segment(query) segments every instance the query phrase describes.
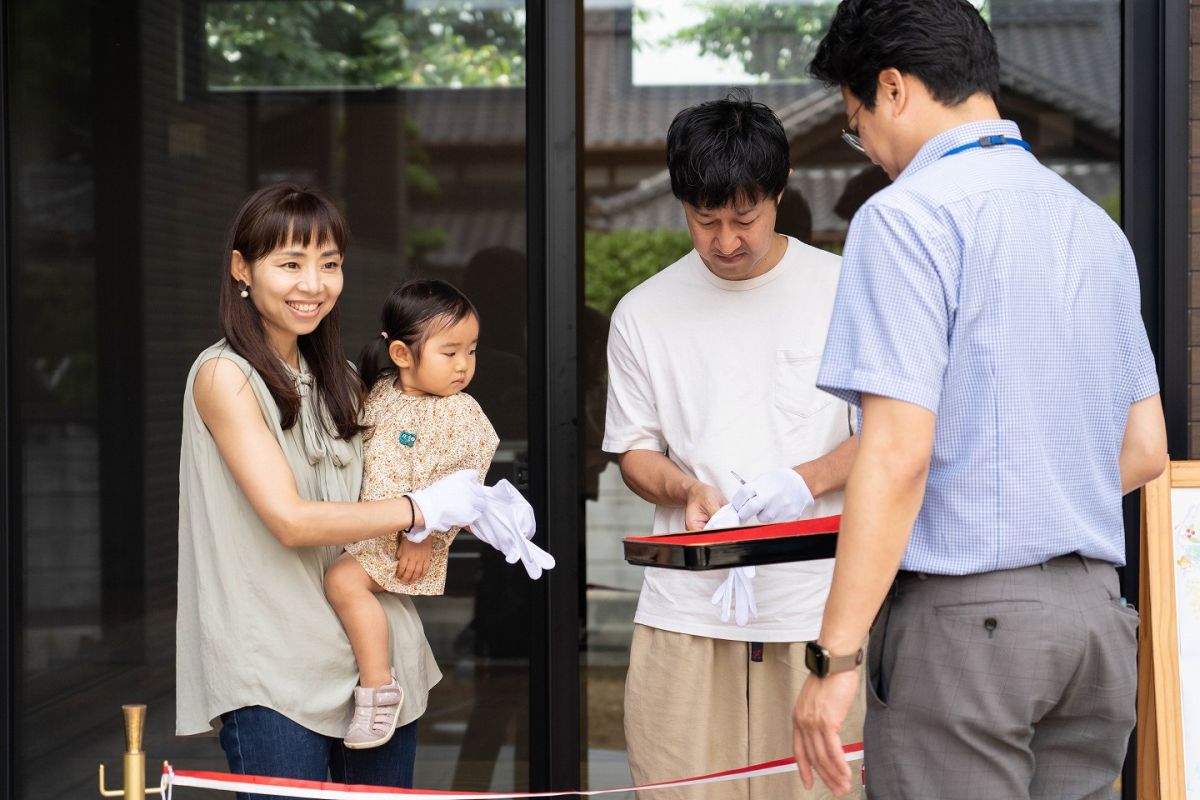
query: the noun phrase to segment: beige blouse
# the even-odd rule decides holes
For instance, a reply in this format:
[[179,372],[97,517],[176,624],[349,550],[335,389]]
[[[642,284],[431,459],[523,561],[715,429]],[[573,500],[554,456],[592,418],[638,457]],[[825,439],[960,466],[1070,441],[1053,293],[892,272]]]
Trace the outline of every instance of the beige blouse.
[[[498,446],[498,435],[476,401],[464,392],[444,397],[407,395],[394,386],[394,373],[377,380],[364,405],[364,424],[370,426],[364,434],[364,470],[361,500],[391,499],[429,485],[457,471],[470,468],[477,469],[482,483]],[[398,533],[349,544],[346,548],[378,584],[389,592],[410,595],[439,595],[444,592],[449,546],[460,529],[453,528],[446,532],[432,532],[431,566],[424,577],[406,585],[395,577]]]
[[[343,627],[324,596],[323,573],[342,548],[330,546],[289,548],[281,544],[267,529],[232,476],[196,408],[192,391],[199,366],[213,358],[227,358],[244,372],[267,425],[290,465],[300,494],[309,500],[354,501],[359,497],[363,453],[358,436],[349,442],[335,439],[318,419],[311,393],[312,379],[302,361],[300,374],[292,373],[302,400],[299,421],[290,429],[282,430],[279,411],[260,375],[222,340],[200,354],[190,370],[183,400],[183,426],[180,468],[177,642],[177,735],[190,735],[210,730],[223,712],[263,704],[317,733],[341,738],[349,722],[359,670]],[[442,678],[410,598],[382,593],[379,598],[388,619],[391,661],[404,694],[400,725],[414,720],[426,710],[429,689]]]

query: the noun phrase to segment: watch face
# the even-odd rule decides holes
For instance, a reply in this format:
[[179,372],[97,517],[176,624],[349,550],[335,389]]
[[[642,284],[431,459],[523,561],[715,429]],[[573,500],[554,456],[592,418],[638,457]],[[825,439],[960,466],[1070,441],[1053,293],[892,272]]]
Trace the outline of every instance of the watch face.
[[816,676],[822,678],[828,676],[830,653],[823,647],[813,642],[808,642],[806,646],[805,657],[806,668]]

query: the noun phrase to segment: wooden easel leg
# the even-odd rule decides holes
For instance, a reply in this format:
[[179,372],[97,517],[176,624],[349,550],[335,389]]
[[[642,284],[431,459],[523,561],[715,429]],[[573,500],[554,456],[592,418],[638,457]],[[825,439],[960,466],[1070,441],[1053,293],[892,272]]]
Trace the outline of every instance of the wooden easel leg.
[[1137,724],[1136,728],[1137,742],[1137,795],[1140,800],[1161,800],[1158,777],[1157,722],[1155,712],[1154,678],[1151,615],[1153,610],[1150,602],[1146,512],[1146,497],[1143,491],[1141,501],[1139,577],[1139,615]]

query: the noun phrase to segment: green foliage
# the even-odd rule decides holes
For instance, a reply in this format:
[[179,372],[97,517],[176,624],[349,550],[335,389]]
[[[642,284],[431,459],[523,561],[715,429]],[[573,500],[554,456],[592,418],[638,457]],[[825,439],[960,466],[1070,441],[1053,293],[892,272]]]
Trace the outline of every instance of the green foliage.
[[434,251],[446,245],[449,236],[441,229],[430,227],[414,227],[408,233],[406,240],[406,254],[410,262],[419,266],[424,266],[428,255]]
[[786,3],[751,0],[747,2],[729,2],[725,0],[715,0],[700,4],[706,14],[703,22],[680,30],[668,38],[663,44],[697,44],[702,54],[739,62],[745,72],[764,80],[807,80],[807,68],[836,8],[836,2],[829,0],[807,4]]
[[525,12],[519,8],[479,9],[468,3],[446,3],[444,7],[406,7],[411,0],[252,0],[248,2],[208,2],[205,22],[209,87],[218,88],[289,87],[425,87],[518,86],[525,84]]
[[[735,2],[728,0],[703,0],[695,4],[706,14],[703,22],[680,30],[665,39],[662,44],[696,44],[702,54],[739,63],[744,71],[762,81],[808,80],[807,69],[837,7],[837,0],[813,0],[809,2],[758,0]],[[984,0],[980,8],[981,15],[990,23],[991,15],[990,0]]]
[[585,303],[609,316],[618,302],[627,292],[654,274],[676,261],[692,249],[692,243],[688,232],[683,230],[629,230],[613,232],[586,231],[585,236]]

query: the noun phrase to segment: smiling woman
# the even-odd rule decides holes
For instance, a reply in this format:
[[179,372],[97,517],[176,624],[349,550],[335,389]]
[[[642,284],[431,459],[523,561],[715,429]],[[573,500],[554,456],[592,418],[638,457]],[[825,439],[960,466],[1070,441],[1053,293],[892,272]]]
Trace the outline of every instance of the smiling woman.
[[357,379],[347,372],[340,337],[336,303],[343,289],[342,262],[348,242],[348,229],[340,213],[326,197],[283,182],[260,190],[245,201],[229,232],[222,271],[219,301],[221,327],[228,342],[263,376],[283,414],[286,429],[295,418],[300,400],[283,365],[299,370],[301,349],[322,391],[322,399],[342,437],[353,436],[359,429],[350,404],[359,391]]
[[323,594],[323,577],[343,544],[421,525],[454,504],[442,495],[357,502],[362,482],[361,382],[342,354],[336,303],[343,289],[342,262],[348,237],[340,212],[322,195],[287,183],[262,188],[245,201],[231,226],[222,267],[220,317],[225,339],[206,349],[194,362],[185,389],[180,473],[176,733],[204,733],[219,722],[221,743],[232,772],[390,786],[412,786],[417,718],[425,711],[429,688],[441,677],[410,598],[398,594],[380,597],[391,660],[403,699],[395,718],[399,729],[386,745],[364,752],[343,752],[342,741],[349,719],[348,699],[359,677],[349,641]]
[[294,367],[298,367],[298,352],[288,352],[286,348],[295,348],[297,336],[311,334],[333,306],[341,292],[343,284],[341,269],[343,256],[339,247],[330,242],[318,242],[314,234],[307,244],[292,242],[267,254],[253,263],[248,262],[236,249],[232,254],[231,274],[238,282],[243,299],[249,298],[253,286],[253,302],[267,329],[268,338],[277,355]]

